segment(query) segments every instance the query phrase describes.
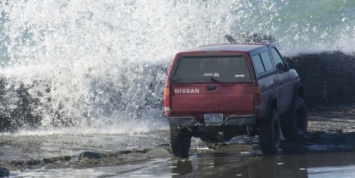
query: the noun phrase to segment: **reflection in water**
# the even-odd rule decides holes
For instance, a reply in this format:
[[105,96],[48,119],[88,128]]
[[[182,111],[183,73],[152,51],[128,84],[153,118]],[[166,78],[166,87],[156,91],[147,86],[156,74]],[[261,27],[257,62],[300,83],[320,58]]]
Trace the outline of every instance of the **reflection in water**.
[[355,153],[351,152],[341,152],[339,153],[321,153],[313,154],[291,155],[263,156],[259,159],[243,166],[241,166],[247,157],[241,157],[236,155],[220,154],[197,155],[192,156],[187,160],[172,161],[172,177],[228,177],[255,178],[265,177],[268,178],[293,178],[293,177],[297,178],[320,177],[336,177],[353,176],[355,173],[353,170],[354,166],[348,166],[351,165],[355,165]]
[[300,178],[307,177],[307,159],[303,159],[306,157],[300,156],[299,157],[293,156],[265,156],[259,161],[254,162],[251,164],[238,168],[227,171],[220,174],[220,176],[227,175],[234,175],[238,177],[255,178],[263,177],[278,178],[288,177],[289,178],[295,177]]
[[193,167],[192,167],[193,165],[191,160],[177,160],[175,163],[173,160],[172,167],[172,177],[177,178],[185,175],[189,173],[193,172]]
[[[59,169],[31,169],[21,172],[12,172],[11,176],[16,177],[33,177],[37,176],[50,177],[88,177],[92,176],[97,177],[151,177],[160,178],[199,177],[214,178],[218,177],[227,178],[231,177],[242,178],[292,178],[343,177],[354,177],[355,173],[355,152],[340,152],[336,153],[324,153],[296,155],[258,156],[244,157],[237,154],[197,154],[191,155],[188,159],[168,158],[158,158],[147,162],[132,164],[104,167],[98,167],[82,169],[71,168]],[[255,161],[245,161],[250,159],[251,157]]]
[[346,177],[354,177],[355,173],[355,167],[353,164],[352,166],[336,167],[325,167],[321,168],[315,167],[317,168],[312,168],[308,169],[308,173],[310,178],[314,178],[333,177],[337,177],[341,178]]

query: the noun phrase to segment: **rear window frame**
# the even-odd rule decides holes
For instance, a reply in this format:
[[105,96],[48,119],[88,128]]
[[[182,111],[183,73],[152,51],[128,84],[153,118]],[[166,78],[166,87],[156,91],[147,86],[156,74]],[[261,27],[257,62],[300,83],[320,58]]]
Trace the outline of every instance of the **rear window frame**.
[[[249,58],[246,56],[242,54],[230,54],[226,55],[207,55],[209,56],[203,55],[186,55],[180,56],[177,58],[175,60],[174,64],[171,69],[171,74],[169,78],[169,82],[172,83],[179,83],[183,84],[183,83],[187,84],[192,83],[251,83],[255,82],[255,79],[253,74],[252,67],[249,61]],[[227,57],[241,57],[243,58],[248,69],[248,72],[250,77],[250,81],[241,81],[243,82],[238,81],[216,81],[218,82],[211,81],[205,80],[207,81],[188,81],[180,82],[175,80],[174,77],[177,71],[179,64],[183,58],[214,58]],[[216,79],[218,80],[218,78],[214,78]]]

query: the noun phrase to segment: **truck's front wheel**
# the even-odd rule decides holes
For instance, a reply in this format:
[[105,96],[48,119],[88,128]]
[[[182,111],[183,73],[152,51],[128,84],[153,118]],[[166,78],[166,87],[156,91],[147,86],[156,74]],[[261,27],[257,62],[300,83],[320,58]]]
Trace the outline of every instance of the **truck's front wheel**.
[[274,109],[270,111],[270,114],[268,118],[261,118],[258,123],[259,137],[259,141],[261,150],[263,154],[276,154],[278,151],[280,140],[280,127],[278,115],[275,109]]
[[304,99],[300,97],[297,97],[293,106],[287,115],[283,118],[281,118],[281,129],[284,137],[289,141],[294,141],[298,140],[303,139],[306,134],[307,130],[307,125],[308,119],[305,104]]
[[170,147],[172,152],[174,156],[185,158],[188,157],[188,153],[190,148],[191,140],[192,134],[191,136],[191,131],[190,131],[187,129],[186,128],[180,129],[176,127],[170,127]]

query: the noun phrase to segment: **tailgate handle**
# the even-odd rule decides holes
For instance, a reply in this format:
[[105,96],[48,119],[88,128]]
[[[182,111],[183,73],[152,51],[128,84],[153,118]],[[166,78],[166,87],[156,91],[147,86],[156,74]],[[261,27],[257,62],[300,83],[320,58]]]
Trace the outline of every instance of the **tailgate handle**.
[[212,91],[216,90],[217,87],[215,86],[208,86],[206,87],[207,91]]

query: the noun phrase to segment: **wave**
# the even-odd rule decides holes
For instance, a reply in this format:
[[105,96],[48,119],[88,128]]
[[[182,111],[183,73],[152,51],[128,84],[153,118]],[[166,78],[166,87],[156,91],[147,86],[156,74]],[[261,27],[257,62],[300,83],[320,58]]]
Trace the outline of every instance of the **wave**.
[[[218,0],[195,1],[187,0],[164,0],[153,3],[144,0],[100,1],[90,2],[82,0],[73,1],[67,0],[42,1],[30,0],[21,0],[15,1],[5,0],[0,3],[0,53],[1,63],[0,77],[1,119],[0,128],[9,130],[20,128],[70,127],[75,126],[84,128],[112,126],[123,130],[122,123],[130,122],[134,124],[146,119],[155,123],[163,122],[164,118],[161,104],[162,90],[168,65],[176,51],[206,44],[225,43],[224,35],[249,31],[274,35],[282,54],[290,56],[291,61],[314,61],[325,63],[327,56],[336,56],[333,61],[343,61],[338,59],[343,57],[351,63],[354,50],[355,28],[355,20],[352,18],[355,6],[354,2],[349,0],[336,0],[298,1],[284,0],[275,2],[271,0],[258,1],[240,0],[229,2]],[[312,71],[304,72],[302,67],[297,66],[306,83]],[[327,84],[318,85],[329,93],[330,83],[327,79]],[[324,65],[332,68],[344,64],[337,63]],[[331,76],[336,76],[345,70],[336,70]],[[307,69],[319,72],[317,65]],[[322,53],[322,51],[341,51],[341,53]],[[316,90],[309,90],[312,95]],[[302,62],[302,66],[309,64]]]

